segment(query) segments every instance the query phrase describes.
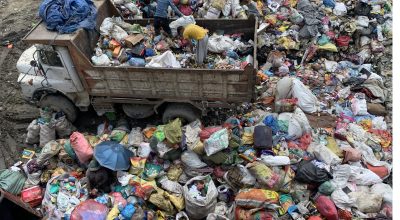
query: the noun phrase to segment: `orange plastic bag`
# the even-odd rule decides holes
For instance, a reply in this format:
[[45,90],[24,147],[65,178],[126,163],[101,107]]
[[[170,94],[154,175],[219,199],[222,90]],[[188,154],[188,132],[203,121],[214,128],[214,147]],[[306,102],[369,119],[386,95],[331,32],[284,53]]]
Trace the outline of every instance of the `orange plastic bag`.
[[89,143],[84,136],[84,135],[78,132],[73,132],[70,137],[70,139],[71,145],[75,152],[78,158],[81,163],[85,163],[89,162],[93,155],[93,149],[90,145]]

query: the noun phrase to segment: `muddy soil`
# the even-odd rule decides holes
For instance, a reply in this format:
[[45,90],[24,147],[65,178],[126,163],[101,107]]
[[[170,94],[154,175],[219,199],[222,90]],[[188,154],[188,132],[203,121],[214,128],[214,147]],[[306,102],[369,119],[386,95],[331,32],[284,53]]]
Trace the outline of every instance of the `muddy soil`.
[[[12,164],[20,159],[21,152],[24,147],[23,141],[27,126],[32,119],[36,117],[38,113],[36,108],[28,104],[22,99],[20,89],[17,82],[18,72],[15,66],[20,55],[30,45],[24,44],[21,40],[25,35],[34,25],[38,23],[40,19],[37,15],[37,9],[41,0],[20,1],[4,0],[0,0],[0,92],[0,170]],[[11,49],[6,46],[9,42],[14,45]]]

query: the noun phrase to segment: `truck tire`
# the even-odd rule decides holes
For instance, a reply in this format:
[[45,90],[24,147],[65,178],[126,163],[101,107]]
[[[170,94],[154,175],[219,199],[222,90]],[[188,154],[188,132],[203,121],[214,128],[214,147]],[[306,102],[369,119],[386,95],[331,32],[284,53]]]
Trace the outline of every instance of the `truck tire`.
[[165,124],[172,120],[177,118],[181,118],[183,124],[189,123],[194,121],[200,118],[200,114],[191,106],[187,104],[169,104],[164,111],[162,119]]
[[60,111],[64,112],[67,118],[70,122],[74,122],[77,119],[78,111],[77,109],[71,101],[65,97],[61,95],[46,95],[40,100],[39,105],[41,108],[44,107],[48,107],[54,110],[55,111]]

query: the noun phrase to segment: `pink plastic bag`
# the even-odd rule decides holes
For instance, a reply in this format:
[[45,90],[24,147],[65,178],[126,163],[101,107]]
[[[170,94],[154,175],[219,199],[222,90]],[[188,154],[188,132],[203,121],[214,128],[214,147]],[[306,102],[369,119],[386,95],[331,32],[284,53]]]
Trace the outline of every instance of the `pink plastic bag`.
[[91,146],[84,136],[84,135],[78,132],[73,132],[71,136],[70,137],[70,141],[71,145],[75,152],[78,158],[81,163],[85,163],[89,162],[93,155],[93,150]]
[[182,13],[183,14],[186,16],[190,16],[193,12],[190,6],[188,5],[181,5],[179,8],[179,9]]
[[219,126],[217,127],[207,127],[202,130],[199,134],[201,141],[203,141],[207,139],[214,133],[217,131],[221,130],[223,128]]
[[329,197],[321,195],[315,200],[317,209],[321,214],[324,217],[328,220],[339,220],[338,213],[334,203],[332,201]]
[[108,213],[108,209],[106,205],[99,203],[92,199],[85,201],[81,203],[72,211],[71,215],[70,220],[102,220],[106,219]]

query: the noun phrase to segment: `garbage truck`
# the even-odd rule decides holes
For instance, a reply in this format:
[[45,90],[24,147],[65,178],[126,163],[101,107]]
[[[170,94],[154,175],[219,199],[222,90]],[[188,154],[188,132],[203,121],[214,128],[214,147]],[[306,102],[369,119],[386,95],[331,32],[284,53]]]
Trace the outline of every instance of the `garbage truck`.
[[[17,68],[19,72],[18,82],[21,88],[23,97],[31,103],[41,107],[49,107],[57,111],[63,111],[70,121],[75,121],[80,111],[88,111],[90,106],[100,115],[120,109],[128,116],[134,118],[145,118],[155,114],[161,114],[164,122],[178,117],[188,122],[207,114],[210,108],[232,108],[243,102],[251,102],[255,96],[257,39],[256,35],[257,19],[253,17],[245,20],[214,20],[198,19],[195,23],[208,29],[211,33],[222,30],[225,34],[242,33],[254,42],[254,49],[251,62],[243,69],[226,70],[216,69],[186,68],[157,68],[126,66],[96,66],[92,64],[90,59],[100,35],[99,28],[103,20],[108,17],[119,16],[118,12],[109,0],[98,0],[94,2],[97,8],[96,30],[92,31],[81,29],[72,34],[61,34],[47,30],[43,20],[37,25],[22,39],[33,46],[23,52],[17,63]],[[150,20],[143,19],[129,21],[143,25],[150,24]]]

